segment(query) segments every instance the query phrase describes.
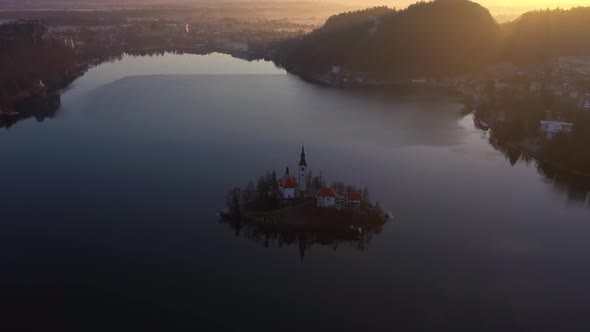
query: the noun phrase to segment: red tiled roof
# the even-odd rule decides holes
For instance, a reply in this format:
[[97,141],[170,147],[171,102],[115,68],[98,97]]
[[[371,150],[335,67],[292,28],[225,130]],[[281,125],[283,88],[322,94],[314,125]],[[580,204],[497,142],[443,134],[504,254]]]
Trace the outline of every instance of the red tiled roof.
[[350,192],[349,194],[348,192],[347,199],[349,201],[362,201],[362,194],[358,192]]
[[285,183],[289,177],[292,177],[288,174],[285,174],[279,181],[281,186],[284,186]]
[[284,178],[283,185],[282,183],[283,188],[287,189],[291,189],[296,187],[295,181],[293,177],[291,176],[286,176],[288,177]]
[[323,187],[325,188],[320,189],[317,194],[316,196],[319,197],[336,197],[337,195],[337,193],[332,188],[328,187]]

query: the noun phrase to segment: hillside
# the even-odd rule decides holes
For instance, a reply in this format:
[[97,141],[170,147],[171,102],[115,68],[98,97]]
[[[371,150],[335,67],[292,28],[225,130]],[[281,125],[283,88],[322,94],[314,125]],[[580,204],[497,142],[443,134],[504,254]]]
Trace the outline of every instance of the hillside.
[[561,9],[529,12],[512,22],[500,25],[493,19],[488,10],[476,3],[466,0],[437,0],[429,2],[420,2],[401,10],[379,7],[336,15],[327,20],[324,26],[297,40],[284,41],[277,46],[279,62],[303,72],[326,73],[335,65],[354,71],[371,72],[388,77],[440,76],[465,73],[497,61],[512,61],[518,64],[534,64],[548,61],[558,56],[571,56],[590,55],[590,7],[582,7],[566,10]]
[[504,48],[506,57],[520,63],[525,63],[546,61],[558,56],[590,55],[590,45],[588,41],[590,37],[590,7],[581,7],[568,10],[551,10],[528,12],[514,21],[503,25],[506,35]]
[[25,93],[33,87],[37,86],[40,79],[47,84],[51,84],[62,79],[62,74],[76,63],[76,57],[73,49],[67,45],[65,41],[53,38],[48,32],[46,27],[36,21],[19,21],[0,25],[0,64],[0,99],[6,99],[11,96]]
[[300,39],[285,42],[280,45],[278,54],[281,62],[285,62],[307,71],[324,72],[335,65],[359,71],[370,71],[385,75],[404,76],[442,75],[466,72],[485,64],[495,61],[499,53],[502,33],[500,28],[487,9],[473,2],[465,0],[438,0],[430,2],[421,2],[399,11],[382,7],[337,15],[329,19],[324,26]]

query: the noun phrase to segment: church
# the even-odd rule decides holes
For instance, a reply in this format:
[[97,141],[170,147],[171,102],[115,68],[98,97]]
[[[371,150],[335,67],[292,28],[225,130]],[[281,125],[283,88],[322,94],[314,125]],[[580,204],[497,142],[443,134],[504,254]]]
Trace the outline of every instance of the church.
[[288,166],[286,169],[285,175],[280,179],[279,184],[280,189],[283,199],[292,199],[298,196],[302,196],[307,190],[306,176],[307,168],[307,163],[305,158],[305,154],[304,147],[302,147],[298,169],[297,173],[298,181],[291,175]]

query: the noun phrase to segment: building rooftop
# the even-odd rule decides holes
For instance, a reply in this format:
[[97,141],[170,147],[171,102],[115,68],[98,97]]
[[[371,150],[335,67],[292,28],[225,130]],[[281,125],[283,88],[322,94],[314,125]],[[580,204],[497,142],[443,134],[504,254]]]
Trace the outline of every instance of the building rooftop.
[[347,194],[347,200],[350,201],[362,201],[362,194],[358,192],[351,192]]
[[337,193],[336,192],[333,188],[329,187],[324,187],[317,192],[316,196],[319,197],[337,197]]
[[295,181],[293,177],[289,175],[287,175],[283,177],[282,183],[282,187],[285,189],[291,189],[296,187]]

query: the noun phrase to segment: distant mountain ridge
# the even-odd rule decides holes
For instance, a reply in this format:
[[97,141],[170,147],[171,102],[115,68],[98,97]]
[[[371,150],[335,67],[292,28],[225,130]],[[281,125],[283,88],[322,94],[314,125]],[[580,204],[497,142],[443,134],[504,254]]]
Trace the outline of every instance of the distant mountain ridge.
[[558,55],[590,55],[590,7],[584,7],[567,10],[539,11],[525,14],[513,22],[499,25],[485,7],[468,0],[437,0],[428,2],[420,2],[401,10],[379,7],[336,15],[327,20],[324,26],[301,38],[278,43],[278,61],[294,66],[300,70],[319,73],[326,72],[333,66],[339,66],[353,70],[371,72],[390,77],[442,76],[469,72],[485,65],[504,60],[519,62],[541,62]]
[[506,33],[505,46],[506,57],[517,62],[545,61],[558,56],[590,55],[590,7],[579,7],[568,10],[563,9],[535,11],[524,14],[514,21],[503,25],[503,29]]

